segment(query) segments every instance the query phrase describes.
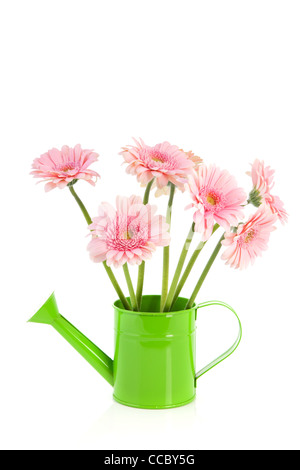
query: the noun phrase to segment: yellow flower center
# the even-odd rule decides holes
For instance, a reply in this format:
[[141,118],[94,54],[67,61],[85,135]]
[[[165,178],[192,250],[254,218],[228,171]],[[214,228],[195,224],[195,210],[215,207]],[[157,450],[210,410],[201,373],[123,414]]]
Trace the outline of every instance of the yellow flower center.
[[130,240],[132,239],[132,235],[133,235],[130,230],[128,230],[124,232],[123,235],[123,239]]
[[217,202],[213,195],[212,194],[208,194],[206,198],[207,202],[212,205],[214,205],[212,206],[216,205],[216,201]]
[[245,243],[247,243],[251,241],[254,237],[254,233],[255,234],[253,229],[251,229],[247,234],[244,240]]
[[165,161],[164,157],[159,153],[158,152],[156,153],[152,155],[151,154],[151,159],[155,162],[157,162],[164,163]]
[[75,166],[75,163],[74,162],[70,162],[68,163],[67,163],[60,167],[59,170],[63,172],[67,172],[71,170],[74,170]]

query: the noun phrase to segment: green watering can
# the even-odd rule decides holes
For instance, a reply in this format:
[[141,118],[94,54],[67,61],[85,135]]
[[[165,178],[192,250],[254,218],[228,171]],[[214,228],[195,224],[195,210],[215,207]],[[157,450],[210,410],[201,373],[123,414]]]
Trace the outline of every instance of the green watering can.
[[[176,407],[190,403],[195,397],[197,379],[213,367],[226,358],[237,348],[241,339],[242,330],[240,321],[235,311],[228,305],[219,301],[211,301],[196,305],[187,310],[183,310],[188,300],[179,296],[171,312],[165,313],[160,312],[160,296],[145,295],[142,299],[141,312],[125,310],[120,300],[114,302],[115,322],[115,352],[113,360],[94,344],[59,313],[55,297],[53,293],[33,317],[28,321],[48,324],[55,328],[114,388],[114,399],[121,404],[138,408],[161,409]],[[195,373],[196,331],[197,310],[210,305],[221,305],[232,311],[237,318],[239,330],[237,339],[227,351],[199,371]]]

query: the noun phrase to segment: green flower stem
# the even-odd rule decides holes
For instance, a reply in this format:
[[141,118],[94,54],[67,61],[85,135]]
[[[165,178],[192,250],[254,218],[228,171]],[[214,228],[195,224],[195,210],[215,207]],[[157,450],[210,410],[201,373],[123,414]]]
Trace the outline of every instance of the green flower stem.
[[105,260],[103,263],[103,265],[112,284],[122,303],[125,309],[130,310],[131,310],[131,307],[127,300],[114,275],[112,269],[108,266],[107,265]]
[[137,306],[139,312],[141,307],[141,302],[143,289],[144,281],[145,265],[145,261],[141,261],[143,262],[139,265],[138,272],[138,276],[137,285],[136,294]]
[[145,191],[143,200],[143,204],[146,205],[148,203],[149,199],[150,191],[155,178],[153,178],[147,185]]
[[187,237],[184,243],[179,260],[177,265],[171,285],[167,297],[163,310],[164,312],[166,311],[170,311],[174,295],[179,279],[182,270],[188,251],[189,250],[194,233],[194,229],[195,223],[193,222]]
[[224,234],[222,234],[222,236],[216,246],[204,269],[197,283],[191,296],[186,305],[185,309],[187,309],[191,308],[194,303],[195,299],[198,294],[201,287],[210,269],[218,254],[220,250],[222,245],[221,243],[224,238]]
[[92,222],[91,218],[90,216],[84,205],[81,200],[78,196],[74,189],[74,186],[72,185],[68,187],[71,193],[75,199],[79,206],[89,226]]
[[[138,276],[136,293],[137,309],[140,310],[141,306],[141,302],[143,289],[144,281],[145,265],[145,261],[141,261],[143,262],[139,265],[138,272]],[[144,195],[143,202],[145,206],[148,202],[151,188],[154,181],[154,177],[147,185]]]
[[[199,255],[206,243],[206,241],[201,241],[196,248],[192,255],[180,280],[178,284],[174,295],[172,301],[170,309],[171,310],[179,295],[191,271]],[[212,234],[219,228],[219,224],[215,224],[213,228]]]
[[[109,278],[113,285],[125,309],[132,310],[116,279],[110,267],[107,266],[106,261],[104,261],[103,264],[106,271],[109,277]],[[92,222],[92,220],[88,212],[80,198],[78,196],[74,189],[74,185],[68,185],[69,189],[79,206],[85,218],[85,219],[89,226]]]
[[[160,311],[162,311],[165,304],[168,292],[169,270],[169,257],[170,249],[169,245],[163,248],[163,264],[162,283],[161,302],[160,307]],[[172,183],[170,183],[170,192],[168,204],[166,217],[166,221],[169,225],[169,231],[170,233],[170,228],[173,202],[175,190],[175,185]]]
[[127,263],[123,264],[123,269],[128,287],[129,291],[132,309],[133,311],[137,311],[137,303],[135,294],[132,282]]

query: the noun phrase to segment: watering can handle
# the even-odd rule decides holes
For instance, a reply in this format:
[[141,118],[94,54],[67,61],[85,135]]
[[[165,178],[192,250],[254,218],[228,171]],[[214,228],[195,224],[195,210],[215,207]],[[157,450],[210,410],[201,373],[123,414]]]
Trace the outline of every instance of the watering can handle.
[[196,306],[196,311],[200,308],[213,305],[220,305],[225,307],[232,311],[236,317],[238,321],[239,328],[239,332],[236,340],[232,346],[226,351],[199,371],[196,374],[195,378],[197,379],[226,358],[233,353],[238,346],[241,340],[242,334],[242,328],[241,323],[238,316],[232,307],[225,303],[220,301],[207,301]]

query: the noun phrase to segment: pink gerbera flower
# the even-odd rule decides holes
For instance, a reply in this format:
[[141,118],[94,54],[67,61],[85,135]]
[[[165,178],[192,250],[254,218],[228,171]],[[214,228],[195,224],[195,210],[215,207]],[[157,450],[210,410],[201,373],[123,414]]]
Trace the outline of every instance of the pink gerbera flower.
[[257,256],[262,254],[262,251],[266,250],[270,234],[275,228],[276,216],[267,208],[262,206],[257,211],[247,222],[238,226],[236,233],[232,232],[225,233],[225,237],[221,244],[228,247],[222,255],[222,259],[227,261],[225,263],[235,268],[246,268],[251,261],[252,265]]
[[187,151],[189,152],[185,152],[186,156],[193,162],[195,167],[197,167],[199,164],[203,163],[203,159],[200,157],[196,155],[191,151]]
[[170,182],[184,190],[184,185],[195,164],[187,154],[176,146],[166,142],[151,147],[147,145],[140,139],[140,142],[134,139],[136,146],[131,146],[123,147],[120,153],[123,157],[125,162],[129,164],[126,170],[129,174],[136,175],[139,182],[145,185],[154,178],[156,178],[156,186],[160,189],[164,187]]
[[[156,188],[155,195],[155,197],[159,197],[162,195],[169,195],[170,191],[170,186],[168,185],[161,188],[157,187],[156,180],[155,180],[151,186],[151,190]],[[194,168],[195,168],[203,162],[203,159],[200,157],[195,155],[192,151],[185,152],[181,148],[180,151],[184,152],[187,157],[192,163],[193,161]],[[185,190],[185,185],[180,185],[180,190],[183,191]],[[146,184],[141,184],[142,188],[146,186]]]
[[193,218],[195,225],[195,231],[202,233],[202,240],[204,241],[208,239],[212,233],[214,223],[217,223],[228,231],[231,225],[236,225],[243,216],[243,211],[241,206],[246,202],[247,196],[243,189],[237,187],[235,178],[229,174],[226,170],[221,170],[215,166],[200,165],[191,178],[190,177],[189,186],[193,202],[189,207],[195,207],[196,209]]
[[253,186],[255,190],[259,192],[260,197],[263,198],[266,193],[268,195],[274,184],[273,181],[275,170],[272,170],[269,166],[265,166],[264,162],[256,159],[252,165],[251,172],[246,173],[252,177]]
[[61,150],[54,148],[50,150],[46,153],[35,159],[32,165],[33,170],[31,174],[48,182],[45,186],[45,191],[49,191],[57,187],[62,189],[70,183],[79,179],[83,179],[93,185],[99,174],[89,169],[88,168],[90,164],[96,161],[99,155],[91,150],[83,150],[78,143],[73,149],[65,145]]
[[270,168],[269,166],[265,166],[264,161],[256,159],[252,165],[251,172],[246,173],[252,177],[253,187],[250,193],[249,199],[252,204],[257,207],[261,204],[265,204],[270,209],[272,213],[277,215],[278,219],[283,223],[287,222],[288,218],[288,215],[280,198],[271,194],[271,190],[274,186],[273,179],[275,171]]
[[278,218],[282,224],[283,224],[288,221],[288,214],[285,209],[283,203],[279,197],[277,196],[273,196],[270,194],[265,197],[265,203],[267,207],[269,207],[272,213],[277,215]]
[[89,242],[88,247],[91,259],[95,262],[102,262],[106,260],[108,266],[113,265],[117,267],[125,263],[138,264],[151,257],[157,246],[166,246],[170,244],[169,226],[165,221],[165,217],[159,215],[155,215],[156,207],[149,204],[144,205],[141,198],[137,196],[131,196],[130,198],[118,196],[116,200],[116,210],[109,203],[102,203],[99,208],[99,216],[92,219],[93,221],[89,228],[92,232],[92,240]]

